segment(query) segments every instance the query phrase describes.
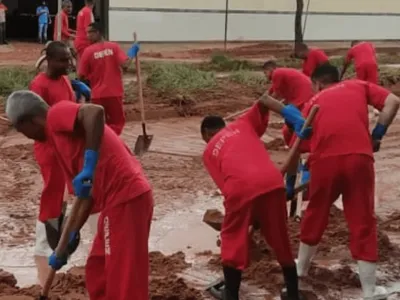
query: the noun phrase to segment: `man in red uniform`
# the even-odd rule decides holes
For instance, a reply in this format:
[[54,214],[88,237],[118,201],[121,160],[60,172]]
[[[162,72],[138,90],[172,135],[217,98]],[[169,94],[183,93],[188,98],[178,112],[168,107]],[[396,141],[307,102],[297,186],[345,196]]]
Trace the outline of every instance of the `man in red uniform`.
[[68,17],[72,10],[72,2],[68,0],[64,0],[62,4],[62,11],[58,14],[56,15],[54,23],[54,27],[53,40],[56,41],[58,40],[57,34],[58,28],[58,19],[61,14],[61,41],[68,45],[70,44],[70,40],[74,38],[74,36],[71,32],[71,30],[69,27],[69,21]]
[[105,41],[102,35],[102,31],[101,27],[98,23],[94,23],[88,26],[88,37],[92,44],[86,48],[79,64],[78,74],[80,79],[89,81],[92,91],[92,103],[98,104],[104,107],[106,118],[106,123],[120,136],[125,124],[125,117],[123,107],[123,99],[124,91],[121,68],[126,69],[130,62],[128,55],[124,53],[118,44],[113,42]]
[[[130,299],[141,300],[148,300],[149,272],[148,241],[153,208],[153,200],[151,188],[139,163],[124,143],[104,122],[104,109],[100,106],[89,104],[79,104],[64,100],[50,108],[38,95],[28,91],[18,91],[9,96],[6,107],[7,116],[17,130],[29,138],[40,142],[48,141],[52,146],[62,171],[66,175],[68,184],[72,185],[78,201],[83,201],[80,212],[72,229],[68,234],[70,238],[70,246],[74,244],[77,235],[94,204],[100,208],[101,212],[98,223],[98,230],[86,266],[86,286],[91,300],[105,299],[122,300]],[[49,264],[53,269],[57,270],[67,263],[68,255],[57,256],[54,252],[49,258]]]
[[358,79],[370,82],[378,85],[378,65],[376,59],[376,54],[375,49],[373,44],[369,42],[365,42],[353,41],[351,49],[348,52],[346,58],[345,56],[344,64],[340,78],[342,78],[346,71],[352,60],[354,60],[355,69],[357,78]]
[[[319,105],[318,114],[313,123],[313,134],[310,140],[310,155],[309,159],[311,178],[309,190],[309,203],[301,224],[301,240],[298,257],[298,276],[306,276],[310,263],[328,223],[330,208],[337,198],[342,195],[344,211],[350,233],[350,250],[353,257],[358,263],[361,284],[365,299],[386,299],[387,294],[384,288],[380,287],[376,288],[377,234],[377,227],[374,209],[374,164],[373,151],[378,151],[381,141],[398,110],[400,101],[397,97],[385,89],[374,84],[358,80],[351,80],[339,82],[339,73],[336,67],[329,65],[323,65],[316,69],[312,77],[316,89],[321,91],[308,103],[304,110],[306,115],[310,107],[315,104]],[[372,105],[381,112],[376,126],[371,135],[369,131],[368,105]]]
[[310,49],[307,45],[302,43],[303,44],[298,44],[296,47],[296,53],[299,58],[303,60],[302,72],[307,76],[310,78],[313,72],[318,66],[329,62],[329,58],[328,57],[323,50],[322,50],[318,48],[312,48]]
[[76,38],[74,44],[79,59],[81,58],[85,49],[90,45],[90,41],[88,40],[87,33],[87,29],[90,24],[94,22],[93,8],[94,6],[94,0],[85,0],[85,6],[78,12],[77,19],[77,23]]
[[[286,103],[295,105],[300,111],[303,109],[305,103],[309,101],[314,94],[311,79],[296,69],[288,68],[281,68],[277,66],[276,62],[272,61],[267,61],[263,66],[264,73],[269,81],[273,84],[269,90],[270,95],[276,99],[282,100]],[[290,146],[294,141],[292,132],[286,124],[283,128],[283,134],[286,145]]]
[[[260,223],[261,230],[267,242],[274,250],[278,261],[282,267],[287,293],[282,295],[283,299],[297,300],[301,299],[298,288],[298,282],[296,269],[287,232],[287,223],[286,200],[283,179],[279,170],[271,160],[260,137],[264,134],[268,124],[269,114],[269,103],[271,99],[266,92],[254,106],[240,118],[226,126],[223,118],[216,116],[208,116],[202,121],[201,128],[202,137],[207,143],[203,156],[204,165],[218,187],[223,192],[225,213],[221,234],[221,254],[225,283],[222,299],[227,300],[238,300],[242,271],[248,266],[248,234],[249,227],[256,222]],[[300,134],[304,120],[300,112],[292,105],[285,106],[278,102],[278,111],[284,116],[286,121],[294,126],[296,134]]]
[[[35,260],[38,272],[39,283],[43,286],[47,277],[49,270],[47,259],[50,250],[47,241],[44,222],[60,217],[63,203],[66,182],[63,174],[60,170],[60,166],[51,147],[48,142],[36,141],[34,145],[34,154],[41,171],[43,182],[43,189],[41,195],[39,213],[36,229]],[[60,101],[64,100],[72,102],[76,101],[74,92],[67,74],[71,56],[69,49],[65,44],[59,41],[51,42],[45,50],[48,66],[45,73],[39,73],[32,81],[29,86],[30,90],[40,95],[47,104],[51,106]]]

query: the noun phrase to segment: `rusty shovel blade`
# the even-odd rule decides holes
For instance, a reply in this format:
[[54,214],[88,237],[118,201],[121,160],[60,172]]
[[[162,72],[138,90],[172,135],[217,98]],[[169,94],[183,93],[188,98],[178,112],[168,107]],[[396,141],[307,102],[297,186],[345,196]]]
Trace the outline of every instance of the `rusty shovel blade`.
[[134,149],[134,152],[136,156],[140,156],[147,152],[151,144],[153,139],[153,135],[149,135],[143,136],[145,135],[139,135],[136,141]]

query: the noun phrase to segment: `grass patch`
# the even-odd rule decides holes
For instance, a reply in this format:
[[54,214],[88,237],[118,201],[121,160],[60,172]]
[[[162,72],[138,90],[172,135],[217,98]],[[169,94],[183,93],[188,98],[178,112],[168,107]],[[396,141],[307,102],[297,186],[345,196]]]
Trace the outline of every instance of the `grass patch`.
[[262,64],[246,60],[242,60],[230,57],[226,55],[217,53],[212,55],[210,60],[211,61],[199,64],[199,68],[206,71],[227,72],[231,71],[250,70],[260,70],[262,65]]
[[8,67],[6,68],[0,68],[0,96],[6,97],[14,91],[23,89],[27,89],[31,80],[32,80],[35,75],[35,71],[32,69],[30,69],[19,67],[16,68]]
[[267,83],[267,79],[263,75],[259,74],[249,71],[237,71],[230,74],[229,79],[230,80],[234,82],[252,87],[259,87],[263,86]]
[[215,73],[206,71],[199,70],[188,64],[174,64],[164,64],[154,65],[149,72],[147,80],[147,84],[154,89],[160,91],[174,90],[179,91],[185,91],[214,88],[217,84]]
[[380,85],[387,87],[388,87],[397,83],[400,82],[400,70],[399,68],[385,67],[380,67],[379,73],[379,77]]

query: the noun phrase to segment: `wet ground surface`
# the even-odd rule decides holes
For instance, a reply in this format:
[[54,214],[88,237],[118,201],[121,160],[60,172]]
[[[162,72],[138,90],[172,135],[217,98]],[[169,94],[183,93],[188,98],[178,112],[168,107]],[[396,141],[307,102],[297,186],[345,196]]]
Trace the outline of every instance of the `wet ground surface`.
[[[204,212],[211,208],[222,209],[222,201],[216,192],[216,188],[202,166],[201,155],[205,143],[200,139],[199,126],[203,114],[216,112],[225,115],[248,106],[255,98],[256,93],[242,87],[230,84],[198,95],[204,101],[183,112],[169,103],[173,98],[165,100],[163,104],[156,102],[148,106],[149,123],[147,132],[155,136],[149,152],[140,159],[153,186],[156,203],[150,241],[152,275],[150,288],[152,300],[169,299],[211,299],[205,293],[198,293],[221,275],[218,256],[219,250],[216,244],[218,233],[202,222]],[[15,275],[19,286],[26,287],[36,283],[36,274],[33,259],[33,252],[36,214],[41,185],[40,172],[33,158],[31,142],[13,131],[0,136],[0,268]],[[381,261],[379,265],[379,280],[393,292],[400,291],[400,263],[397,258],[400,254],[400,207],[398,200],[400,193],[400,140],[400,119],[396,119],[384,140],[380,152],[375,155],[377,178],[376,204],[379,218]],[[340,210],[334,210],[331,217],[331,226],[327,231],[310,278],[301,282],[302,288],[318,295],[321,300],[360,299],[359,284],[354,264],[347,249],[347,230]],[[255,236],[253,262],[246,273],[242,291],[242,299],[251,300],[273,299],[282,284],[281,276],[271,251]],[[65,270],[75,267],[67,274],[62,274],[57,278],[53,293],[66,300],[77,299],[88,299],[84,287],[84,273],[83,268],[93,235],[87,226],[83,231],[83,241],[78,251],[74,254]],[[169,44],[159,56],[160,45],[151,45],[144,56],[150,59],[203,59],[221,45],[206,45],[184,48]],[[229,53],[242,57],[259,59],[265,55],[284,55],[290,51],[290,44],[262,43],[261,44],[231,45]],[[282,122],[274,116],[271,121],[271,125],[263,139],[267,144],[273,160],[280,165],[288,154],[280,139]],[[0,64],[14,64],[15,50],[23,58],[19,65],[31,63],[37,58],[41,45],[16,44],[0,50]],[[36,286],[18,290],[0,270],[0,300],[32,299],[41,290]],[[141,130],[140,123],[128,122],[122,137],[132,148]],[[299,224],[291,220],[289,230],[295,251],[297,251]],[[333,53],[342,55],[347,43],[321,45]],[[126,108],[128,120],[138,120],[137,106],[127,104]],[[396,45],[387,44],[377,45],[388,51],[396,51]],[[151,91],[145,90],[145,99],[154,96]],[[393,294],[390,299],[400,299],[400,294]],[[196,115],[197,117],[177,117],[183,115]],[[311,294],[308,299],[318,299]],[[5,127],[0,124],[2,131]]]
[[[140,158],[155,190],[156,205],[150,241],[150,251],[162,251],[166,256],[180,251],[184,252],[186,262],[192,266],[176,273],[192,287],[203,289],[211,282],[221,275],[216,266],[209,263],[219,251],[216,242],[218,233],[201,221],[205,211],[210,208],[222,209],[222,200],[216,193],[215,187],[202,167],[200,156],[204,145],[199,136],[198,128],[200,119],[195,117],[170,119],[150,122],[148,131],[155,136],[150,152]],[[20,286],[26,286],[36,283],[35,270],[32,256],[37,203],[40,191],[40,175],[32,155],[32,144],[18,134],[12,132],[0,139],[0,171],[0,237],[1,241],[0,256],[0,268],[14,274]],[[384,222],[384,228],[392,242],[399,243],[400,219],[394,214],[399,208],[397,199],[400,192],[398,170],[400,166],[400,160],[398,135],[400,134],[400,119],[395,121],[383,143],[381,152],[376,155],[378,211]],[[351,261],[347,249],[343,244],[343,240],[339,240],[336,248],[322,251],[321,257],[317,257],[316,262],[324,271],[336,266],[345,259],[348,265]],[[279,121],[275,116],[272,120],[272,129],[268,130],[264,140],[270,143],[272,158],[278,163],[284,161],[287,152],[276,140],[280,137]],[[269,285],[265,291],[262,284],[249,275],[249,280],[243,284],[243,299],[269,299],[271,290]],[[359,290],[351,285],[337,290],[334,285],[321,299],[360,299]],[[83,243],[66,268],[83,265],[90,247],[91,233],[85,228]],[[121,137],[132,147],[140,130],[139,123],[128,123]],[[266,260],[261,260],[252,272],[260,268],[275,275],[275,286],[281,286],[281,279],[276,279],[276,266],[271,268],[270,259],[267,255],[269,265],[265,266]],[[397,271],[393,276],[387,262],[380,264],[381,276],[389,288],[391,284],[385,279],[391,276],[395,279],[400,278]],[[314,290],[318,287],[308,280],[302,283],[303,289]],[[298,224],[293,224],[291,230],[298,232]],[[334,270],[330,276],[340,276],[342,269],[336,274]],[[343,231],[343,224],[336,228]],[[357,276],[353,269],[351,276]],[[323,286],[329,289],[329,282]]]

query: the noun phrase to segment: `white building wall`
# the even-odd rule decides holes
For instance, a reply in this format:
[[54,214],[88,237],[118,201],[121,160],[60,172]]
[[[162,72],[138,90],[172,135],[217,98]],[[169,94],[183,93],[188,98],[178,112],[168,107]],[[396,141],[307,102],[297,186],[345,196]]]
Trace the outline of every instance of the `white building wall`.
[[[109,21],[109,31],[110,39],[116,41],[131,41],[134,29],[138,32],[142,41],[219,41],[224,39],[225,12],[226,0],[110,0]],[[305,36],[305,40],[335,40],[368,39],[373,40],[400,39],[400,0],[310,0],[309,11]],[[228,40],[275,40],[279,41],[294,40],[294,16],[296,0],[229,0]],[[306,9],[308,0],[304,0]]]

